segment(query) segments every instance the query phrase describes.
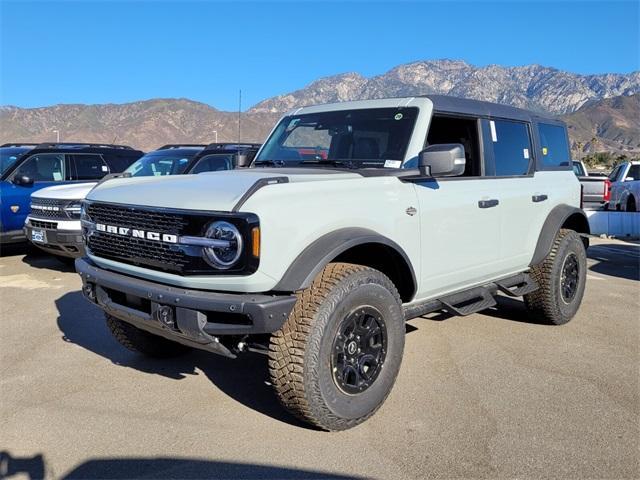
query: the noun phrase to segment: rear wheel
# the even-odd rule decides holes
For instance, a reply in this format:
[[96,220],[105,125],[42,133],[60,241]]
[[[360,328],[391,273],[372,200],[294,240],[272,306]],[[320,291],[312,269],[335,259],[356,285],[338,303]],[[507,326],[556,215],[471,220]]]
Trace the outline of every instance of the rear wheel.
[[190,348],[186,346],[166,339],[137,328],[135,326],[106,314],[106,322],[108,327],[115,338],[120,344],[130,350],[150,357],[161,358],[171,358],[188,352]]
[[358,425],[374,414],[383,403],[391,390],[400,367],[404,345],[404,318],[398,293],[392,282],[381,272],[367,267],[352,264],[334,263],[327,266],[309,288],[299,293],[298,301],[283,328],[271,336],[269,359],[270,376],[277,395],[284,407],[301,419],[326,430],[344,430]]
[[626,207],[626,211],[629,212],[635,212],[636,210],[636,204],[635,200],[633,196],[629,196],[629,197],[627,200]]
[[563,229],[558,232],[551,250],[543,262],[531,268],[531,275],[537,282],[540,288],[534,292],[524,296],[525,306],[538,319],[550,324],[559,325],[566,323],[573,318],[581,303],[586,283],[586,253],[584,245],[578,234],[572,230]]

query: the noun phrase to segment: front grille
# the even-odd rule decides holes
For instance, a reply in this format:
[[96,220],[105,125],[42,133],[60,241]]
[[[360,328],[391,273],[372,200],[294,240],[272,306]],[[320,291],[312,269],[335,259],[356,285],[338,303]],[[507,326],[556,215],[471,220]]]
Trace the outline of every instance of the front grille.
[[[149,239],[145,234],[143,238],[133,235],[133,231],[181,236],[202,236],[208,224],[215,219],[224,219],[235,224],[245,239],[250,237],[251,228],[259,222],[254,214],[243,213],[201,212],[195,211],[119,205],[89,201],[85,204],[85,215],[83,219],[93,225],[89,231],[86,225],[82,228],[86,244],[91,254],[95,256],[152,269],[185,275],[210,274],[228,275],[253,273],[257,269],[258,260],[250,255],[251,249],[247,246],[236,268],[224,271],[216,270],[206,263],[202,256],[202,248],[198,246],[189,246]],[[123,234],[107,231],[111,227],[131,229],[129,233]],[[101,225],[100,231],[96,225]]]
[[[190,263],[190,259],[178,246],[144,239],[98,231],[94,231],[87,239],[87,244],[92,254],[102,257],[123,260],[131,264],[149,266],[155,269],[180,272]],[[189,222],[182,214],[170,213],[154,210],[118,206],[106,204],[90,203],[87,207],[86,212],[91,221],[96,223],[140,230],[179,235],[183,234]]]
[[68,201],[64,201],[52,199],[33,198],[31,204],[31,213],[39,217],[57,219],[69,219],[64,209]]
[[33,219],[29,219],[29,222],[32,227],[36,228],[53,229],[57,229],[57,224],[56,222],[52,222],[44,221]]

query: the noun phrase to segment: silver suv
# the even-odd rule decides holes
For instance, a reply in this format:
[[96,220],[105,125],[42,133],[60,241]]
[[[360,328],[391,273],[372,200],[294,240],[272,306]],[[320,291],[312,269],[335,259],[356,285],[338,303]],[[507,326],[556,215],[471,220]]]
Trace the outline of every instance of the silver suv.
[[147,355],[169,357],[193,347],[232,357],[249,350],[267,355],[272,384],[281,403],[296,416],[326,430],[344,430],[363,422],[377,411],[391,390],[399,370],[404,349],[405,321],[440,309],[462,316],[496,305],[496,294],[520,297],[533,316],[554,325],[566,323],[576,314],[585,290],[588,222],[580,206],[580,185],[572,170],[565,126],[557,120],[507,106],[440,96],[429,96],[352,102],[306,107],[290,112],[279,121],[249,169],[161,178],[128,179],[100,184],[91,191],[83,205],[82,224],[88,255],[76,261],[85,296],[105,310],[108,327],[124,346]]

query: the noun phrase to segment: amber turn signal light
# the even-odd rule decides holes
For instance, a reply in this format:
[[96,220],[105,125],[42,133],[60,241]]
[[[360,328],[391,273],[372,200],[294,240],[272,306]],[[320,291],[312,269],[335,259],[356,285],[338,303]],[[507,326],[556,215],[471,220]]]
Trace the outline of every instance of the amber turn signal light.
[[258,227],[254,227],[251,232],[252,244],[252,253],[254,257],[258,258],[260,255],[260,228]]

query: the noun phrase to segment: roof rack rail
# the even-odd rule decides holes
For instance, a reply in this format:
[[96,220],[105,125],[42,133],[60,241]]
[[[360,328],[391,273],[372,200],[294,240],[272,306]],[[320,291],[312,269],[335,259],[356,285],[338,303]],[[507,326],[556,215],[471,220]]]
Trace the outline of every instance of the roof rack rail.
[[238,149],[245,148],[258,148],[262,145],[259,143],[246,143],[228,142],[223,143],[212,143],[206,146],[205,150],[224,149],[234,148]]
[[30,146],[34,147],[40,144],[36,143],[6,143],[1,145],[0,144],[0,148],[11,147],[25,147]]
[[192,144],[182,143],[180,144],[167,144],[160,147],[157,150],[171,149],[178,148],[203,147],[203,148],[208,146],[205,144]]
[[37,148],[63,148],[67,147],[88,148],[109,148],[120,149],[133,150],[133,148],[129,146],[125,145],[102,143],[71,142],[45,142],[37,145]]

